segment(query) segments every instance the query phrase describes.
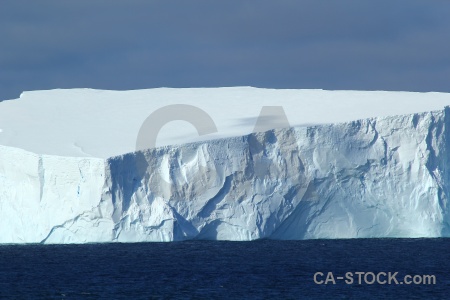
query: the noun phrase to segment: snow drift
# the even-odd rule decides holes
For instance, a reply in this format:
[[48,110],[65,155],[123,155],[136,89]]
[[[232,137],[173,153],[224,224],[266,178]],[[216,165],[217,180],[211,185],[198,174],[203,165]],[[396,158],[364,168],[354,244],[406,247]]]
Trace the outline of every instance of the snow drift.
[[276,129],[263,132],[136,151],[107,158],[81,157],[69,157],[35,153],[10,146],[0,146],[0,243],[63,243],[173,241],[189,239],[250,240],[263,238],[286,239],[395,237],[432,237],[449,236],[449,187],[450,107],[438,110],[391,116],[365,118],[355,121]]

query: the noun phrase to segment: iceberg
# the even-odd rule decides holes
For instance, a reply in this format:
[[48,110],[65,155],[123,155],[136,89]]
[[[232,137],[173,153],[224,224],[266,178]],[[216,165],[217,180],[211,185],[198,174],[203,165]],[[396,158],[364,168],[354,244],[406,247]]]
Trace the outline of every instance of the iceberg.
[[[317,239],[395,237],[435,237],[450,236],[449,184],[450,180],[450,94],[436,93],[300,90],[276,90],[245,87],[234,88],[172,89],[166,88],[130,91],[107,91],[79,89],[24,92],[20,98],[0,102],[0,243],[70,243],[175,241],[196,239],[246,241],[260,239]],[[217,129],[201,136],[194,127],[181,121],[170,122],[160,129],[156,147],[137,150],[136,141],[147,117],[159,108],[179,104],[195,106],[208,113]],[[270,118],[270,113],[261,118],[264,107],[281,107],[289,122],[288,126],[263,121]]]

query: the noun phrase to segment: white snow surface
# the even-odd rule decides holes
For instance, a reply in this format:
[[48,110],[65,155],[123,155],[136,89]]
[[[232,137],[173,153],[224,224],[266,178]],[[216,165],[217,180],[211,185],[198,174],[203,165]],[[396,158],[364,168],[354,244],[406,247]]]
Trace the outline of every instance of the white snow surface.
[[232,87],[230,88],[189,88],[185,89],[167,88],[127,91],[110,91],[87,89],[58,89],[54,90],[25,92],[17,99],[0,102],[0,145],[15,147],[39,154],[78,157],[88,157],[107,158],[135,151],[135,145],[139,130],[146,118],[157,109],[174,104],[187,104],[196,106],[209,114],[216,124],[218,133],[200,136],[192,125],[183,121],[175,121],[164,126],[158,136],[157,146],[180,144],[197,141],[245,135],[253,132],[256,120],[263,106],[282,106],[292,127],[344,122],[373,117],[398,115],[437,110],[450,104],[450,94],[436,93],[341,91],[264,89],[248,87]]
[[[24,92],[19,99],[0,102],[0,243],[64,243],[170,241],[190,239],[251,240],[262,238],[290,239],[388,237],[431,237],[450,236],[449,192],[450,172],[450,108],[450,94],[434,93],[299,90],[275,90],[241,87],[202,89],[156,89],[118,92],[83,89]],[[168,104],[190,104],[205,110],[216,123],[219,133],[198,137],[195,129],[180,121],[163,129],[158,137],[158,144],[167,146],[135,152],[136,136],[147,115]],[[291,126],[251,134],[262,106],[283,106]]]

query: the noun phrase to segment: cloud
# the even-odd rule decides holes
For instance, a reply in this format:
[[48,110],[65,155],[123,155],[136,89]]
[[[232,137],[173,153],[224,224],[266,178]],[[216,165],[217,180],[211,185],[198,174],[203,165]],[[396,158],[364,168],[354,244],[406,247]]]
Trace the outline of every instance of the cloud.
[[287,88],[361,89],[413,90],[418,91],[450,91],[446,78],[450,78],[450,42],[448,38],[450,6],[447,1],[364,1],[358,0],[330,1],[233,1],[170,1],[141,1],[113,2],[102,0],[89,1],[85,0],[66,2],[45,0],[37,2],[18,0],[3,3],[0,15],[0,99],[17,97],[23,90],[55,88],[87,87],[111,89],[129,89],[166,86],[176,87],[250,85],[264,87]]

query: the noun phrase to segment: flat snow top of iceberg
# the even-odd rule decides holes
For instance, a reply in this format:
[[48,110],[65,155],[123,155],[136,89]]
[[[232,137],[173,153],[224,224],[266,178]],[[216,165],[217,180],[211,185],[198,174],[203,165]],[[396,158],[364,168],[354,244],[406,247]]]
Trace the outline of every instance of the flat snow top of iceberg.
[[20,148],[39,154],[66,156],[106,158],[135,151],[138,133],[144,121],[153,112],[168,105],[179,104],[193,105],[205,111],[215,122],[218,132],[211,134],[199,136],[195,127],[186,121],[173,121],[165,125],[159,133],[156,146],[160,146],[249,134],[253,131],[258,117],[263,106],[282,106],[291,126],[302,126],[351,121],[370,117],[396,115],[439,110],[450,104],[450,93],[431,93],[368,91],[340,91],[277,89],[264,89],[248,87],[231,87],[229,88],[189,88],[185,89],[165,88],[125,91],[115,91],[84,89],[62,89],[42,91],[25,92],[17,99],[0,102],[0,145]]

